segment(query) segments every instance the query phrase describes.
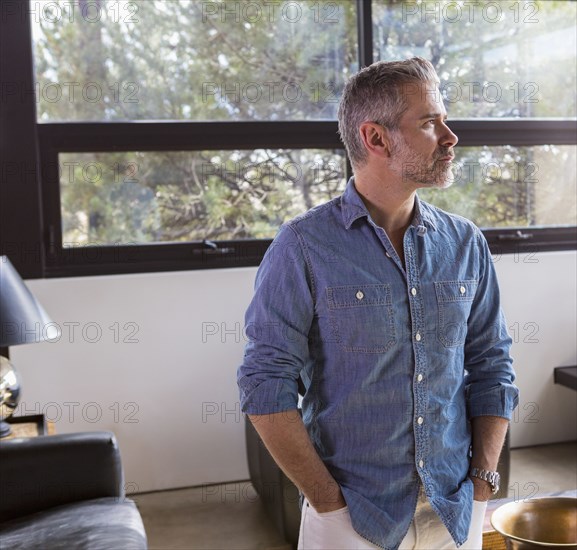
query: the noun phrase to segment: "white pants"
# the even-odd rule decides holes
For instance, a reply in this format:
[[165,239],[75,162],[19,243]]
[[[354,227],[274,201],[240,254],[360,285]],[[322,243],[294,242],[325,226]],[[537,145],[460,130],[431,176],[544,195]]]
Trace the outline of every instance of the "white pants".
[[[324,513],[317,513],[305,498],[303,505],[298,546],[298,550],[363,550],[380,548],[359,535],[353,528],[347,507],[335,511]],[[399,550],[414,550],[418,549],[443,550],[456,549],[457,547],[448,531],[428,502],[424,493],[421,488],[415,513],[407,534],[399,545]],[[482,546],[482,529],[487,502],[473,501],[473,508],[472,519],[467,540],[459,549],[464,550],[480,550]]]

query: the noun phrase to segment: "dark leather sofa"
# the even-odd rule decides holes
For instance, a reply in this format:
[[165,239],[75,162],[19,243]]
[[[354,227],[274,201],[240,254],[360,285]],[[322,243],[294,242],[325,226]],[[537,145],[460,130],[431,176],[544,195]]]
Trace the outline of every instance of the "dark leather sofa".
[[119,450],[114,434],[108,432],[87,432],[0,441],[0,547],[13,550],[38,548],[43,550],[62,549],[88,550],[133,549],[147,549],[147,541],[142,520],[134,502],[125,497],[123,475]]

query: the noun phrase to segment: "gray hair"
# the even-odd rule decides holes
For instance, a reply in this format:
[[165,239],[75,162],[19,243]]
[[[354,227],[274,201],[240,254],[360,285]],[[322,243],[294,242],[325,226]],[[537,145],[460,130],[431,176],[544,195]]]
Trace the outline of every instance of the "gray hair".
[[439,79],[433,66],[426,58],[414,57],[405,61],[377,62],[363,69],[351,77],[346,83],[338,110],[338,128],[353,168],[361,166],[367,158],[367,153],[359,135],[359,126],[366,121],[376,122],[391,130],[398,129],[401,117],[408,107],[408,85],[412,86],[414,94],[417,85],[424,83],[438,85]]

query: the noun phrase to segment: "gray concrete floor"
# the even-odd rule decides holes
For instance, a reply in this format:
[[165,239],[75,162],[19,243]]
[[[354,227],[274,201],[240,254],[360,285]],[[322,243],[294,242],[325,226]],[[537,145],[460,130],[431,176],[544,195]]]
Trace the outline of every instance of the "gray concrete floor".
[[[142,515],[151,550],[290,550],[268,519],[254,490],[248,481],[241,481],[227,484],[132,495]],[[577,442],[572,442],[511,450],[511,470],[509,486],[509,497],[524,499],[548,493],[577,489]]]
[[509,485],[509,498],[525,499],[545,493],[557,492],[577,489],[577,442],[571,442],[516,449],[511,450],[511,469]]
[[254,489],[249,481],[240,481],[226,484],[131,495],[141,513],[147,534],[150,550],[202,550],[291,550],[269,520]]

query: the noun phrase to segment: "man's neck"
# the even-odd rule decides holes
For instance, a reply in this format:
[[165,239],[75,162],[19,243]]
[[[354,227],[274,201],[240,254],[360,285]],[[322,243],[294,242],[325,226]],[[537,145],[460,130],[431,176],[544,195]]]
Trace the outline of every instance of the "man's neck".
[[366,206],[374,222],[385,230],[391,239],[402,235],[413,220],[416,190],[407,188],[402,182],[396,181],[395,175],[378,175],[361,172],[355,174],[355,187]]

